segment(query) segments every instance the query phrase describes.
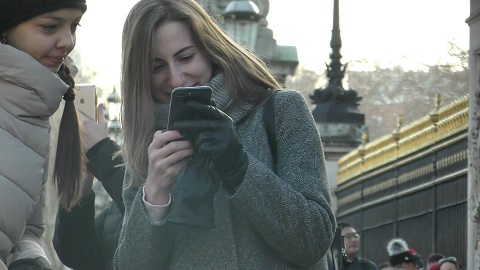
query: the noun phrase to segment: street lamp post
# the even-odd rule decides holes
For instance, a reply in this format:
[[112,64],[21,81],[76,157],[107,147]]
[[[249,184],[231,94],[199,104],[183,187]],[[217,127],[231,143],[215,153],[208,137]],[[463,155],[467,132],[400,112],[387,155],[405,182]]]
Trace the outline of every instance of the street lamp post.
[[230,2],[227,6],[222,14],[225,19],[225,30],[229,36],[237,39],[237,41],[241,43],[253,51],[255,50],[255,47],[257,38],[259,22],[262,17],[257,6],[252,1],[246,0],[236,0]]
[[112,93],[109,94],[107,98],[107,111],[109,121],[108,122],[108,134],[117,144],[121,145],[123,141],[121,134],[121,125],[119,121],[120,107],[120,96],[116,92],[116,90],[114,86]]

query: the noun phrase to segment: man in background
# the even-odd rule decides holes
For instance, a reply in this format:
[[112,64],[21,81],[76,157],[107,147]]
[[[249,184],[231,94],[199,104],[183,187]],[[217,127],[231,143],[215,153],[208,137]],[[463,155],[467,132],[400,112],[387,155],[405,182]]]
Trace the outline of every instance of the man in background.
[[346,250],[346,257],[343,264],[345,270],[378,270],[377,266],[372,262],[364,258],[362,258],[358,255],[360,250],[360,236],[353,225],[348,223],[339,223],[338,225],[341,230],[341,234],[344,239],[344,243]]

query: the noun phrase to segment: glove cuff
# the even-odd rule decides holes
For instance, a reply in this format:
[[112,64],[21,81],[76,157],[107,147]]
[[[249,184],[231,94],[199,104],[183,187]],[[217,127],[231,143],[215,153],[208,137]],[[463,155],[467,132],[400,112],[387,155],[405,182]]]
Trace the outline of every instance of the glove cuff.
[[219,173],[223,184],[225,189],[232,194],[235,193],[235,189],[240,186],[244,179],[248,166],[248,157],[245,152],[242,152],[242,153],[241,157],[237,163],[233,167],[236,169],[231,170],[228,172],[223,173]]

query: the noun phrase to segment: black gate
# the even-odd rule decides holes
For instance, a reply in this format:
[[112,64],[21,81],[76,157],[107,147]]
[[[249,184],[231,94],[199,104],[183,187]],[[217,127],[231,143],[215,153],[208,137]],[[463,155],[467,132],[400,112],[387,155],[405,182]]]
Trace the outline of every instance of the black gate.
[[354,224],[361,235],[361,251],[363,256],[379,264],[388,261],[389,257],[386,248],[387,242],[391,239],[397,237],[402,238],[426,260],[430,253],[437,252],[457,257],[463,265],[466,261],[467,237],[467,135],[465,131],[454,136],[434,144],[426,149],[409,155],[351,179],[339,185],[336,191],[338,202],[337,218],[339,222],[348,222]]

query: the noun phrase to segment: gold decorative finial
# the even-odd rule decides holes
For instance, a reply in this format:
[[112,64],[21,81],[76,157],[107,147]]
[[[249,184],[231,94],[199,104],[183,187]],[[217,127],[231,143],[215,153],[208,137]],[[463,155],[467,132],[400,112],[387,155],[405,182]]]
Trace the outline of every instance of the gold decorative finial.
[[440,107],[441,99],[441,95],[440,93],[436,93],[435,96],[435,108],[437,111]]
[[362,140],[363,144],[366,144],[368,141],[368,134],[366,130],[365,129],[362,133]]
[[402,125],[402,116],[401,114],[397,116],[397,126],[395,130],[394,130],[392,134],[393,138],[396,142],[398,142],[400,138],[400,132]]
[[362,133],[362,142],[359,146],[358,150],[357,150],[359,155],[362,159],[363,161],[366,151],[366,145],[368,142],[368,128],[363,128]]
[[438,123],[439,117],[439,111],[441,100],[441,95],[440,93],[436,93],[435,96],[435,107],[432,112],[431,112],[429,116],[431,121],[434,126]]

